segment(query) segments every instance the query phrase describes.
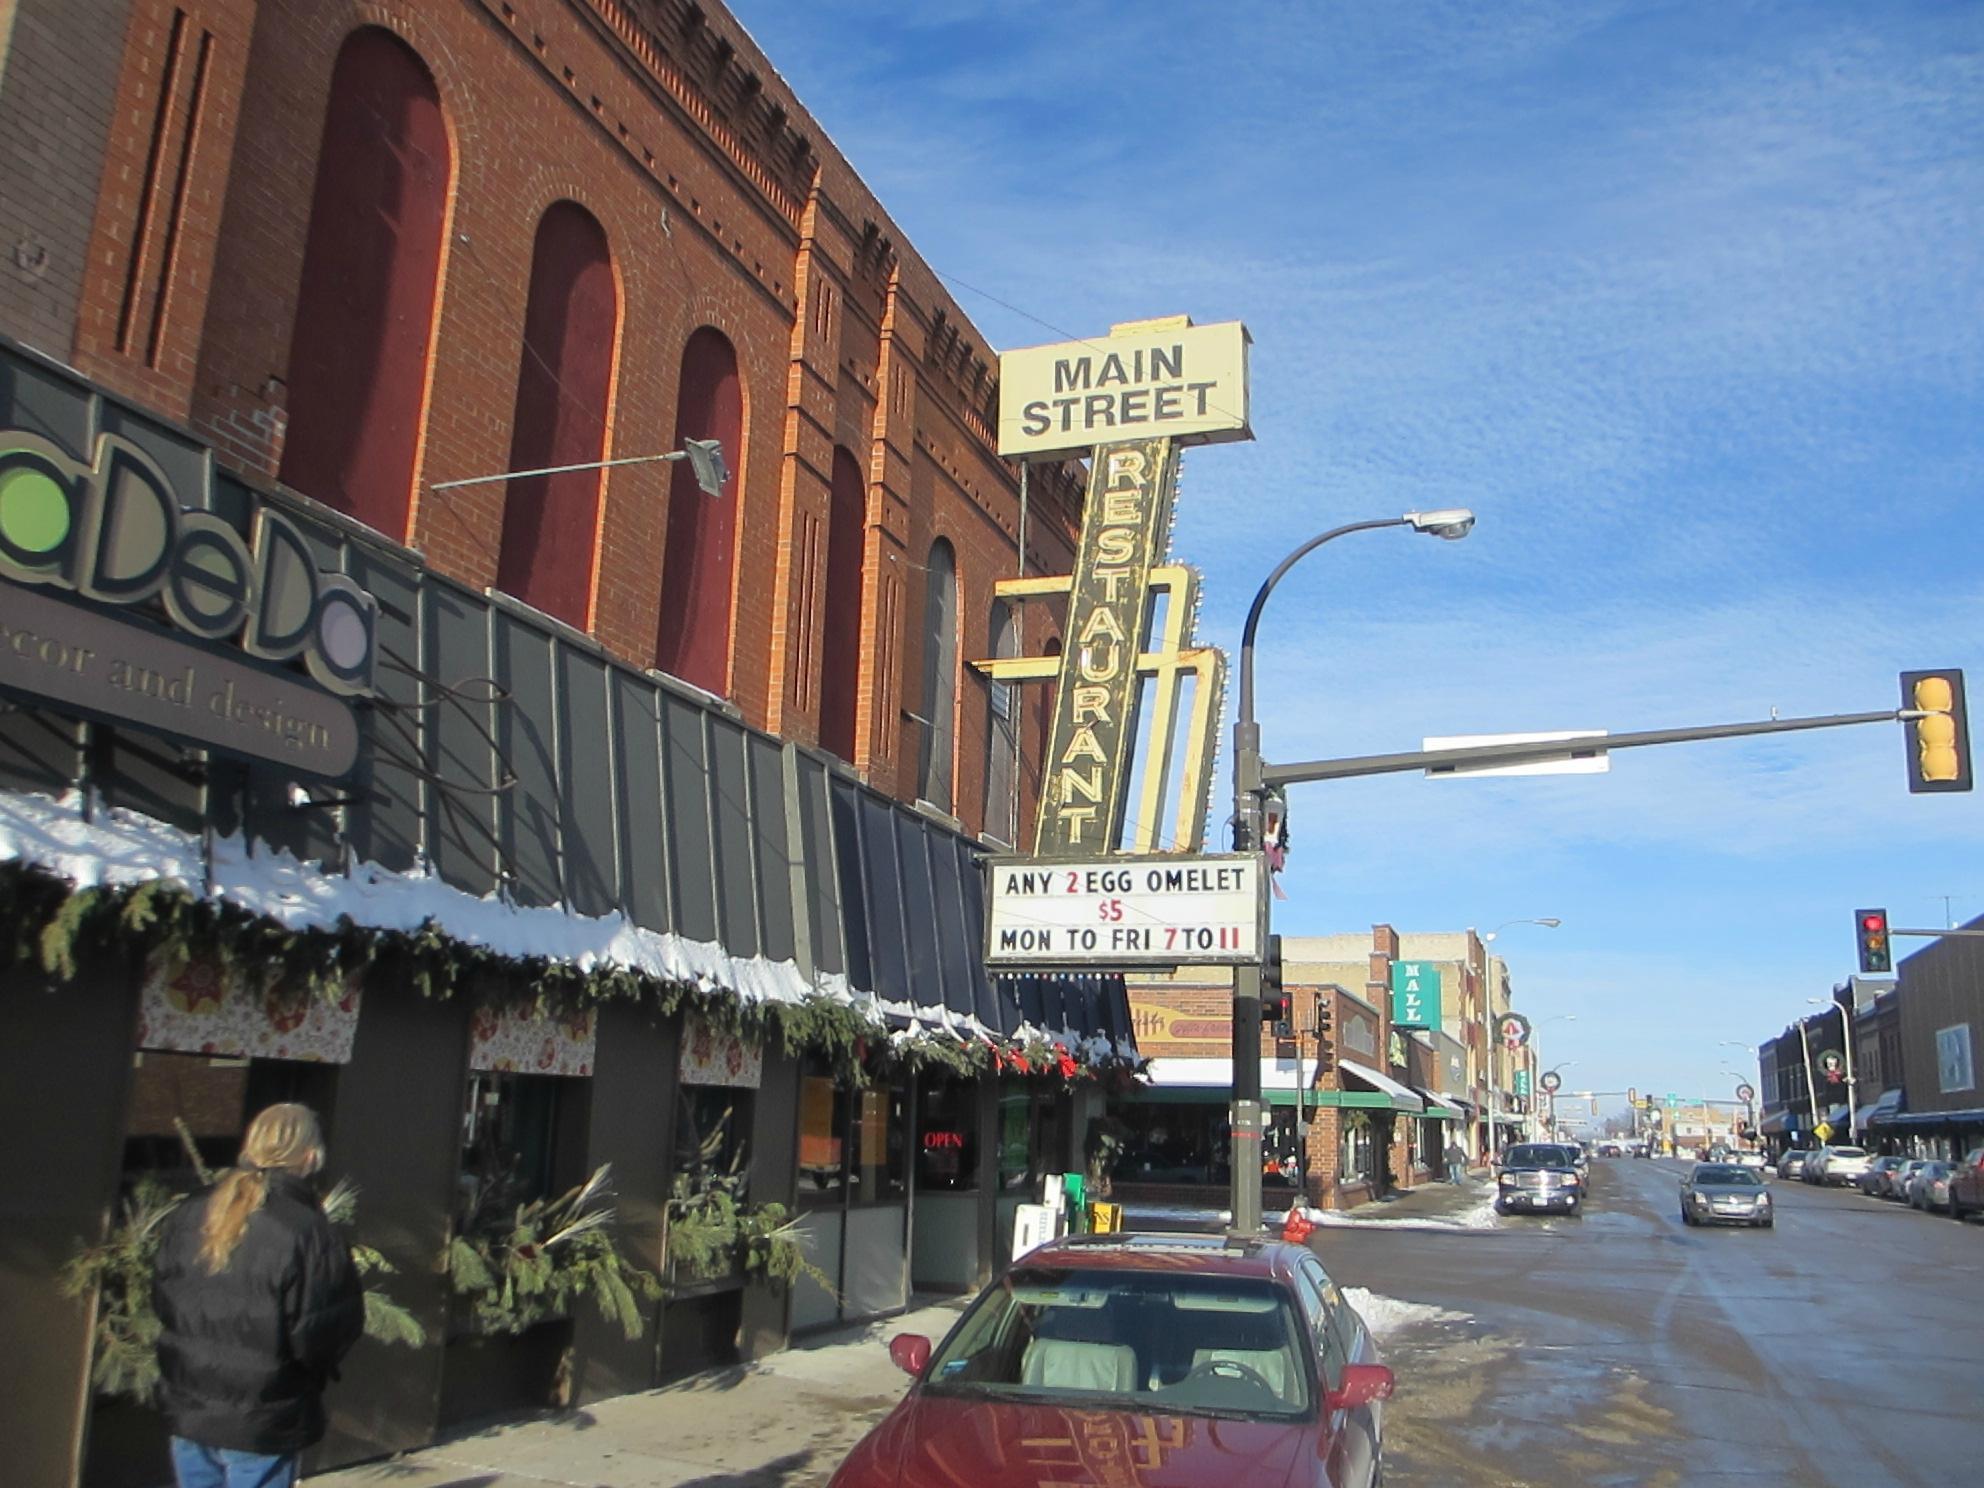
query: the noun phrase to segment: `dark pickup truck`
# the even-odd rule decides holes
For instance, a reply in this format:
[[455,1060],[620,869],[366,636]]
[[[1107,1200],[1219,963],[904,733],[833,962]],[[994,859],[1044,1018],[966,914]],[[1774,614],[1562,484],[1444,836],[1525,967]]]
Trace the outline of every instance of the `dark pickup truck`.
[[1574,1216],[1581,1212],[1585,1182],[1579,1171],[1574,1149],[1559,1143],[1522,1143],[1506,1149],[1497,1165],[1497,1213],[1506,1214],[1517,1211],[1561,1212]]

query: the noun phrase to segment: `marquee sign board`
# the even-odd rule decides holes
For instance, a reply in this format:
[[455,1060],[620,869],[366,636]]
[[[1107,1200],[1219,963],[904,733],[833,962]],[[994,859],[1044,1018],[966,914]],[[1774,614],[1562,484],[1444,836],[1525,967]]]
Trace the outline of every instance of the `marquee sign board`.
[[1097,446],[1160,437],[1187,445],[1252,439],[1248,401],[1248,332],[1239,321],[1194,327],[1185,316],[1117,326],[1109,337],[1014,350],[1000,356],[999,455],[1022,459],[1058,458]]
[[1204,855],[1154,854],[1048,861],[1018,856],[988,859],[987,963],[1003,969],[1108,966],[1164,967],[1253,963],[1262,956],[1267,918],[1267,877],[1261,857],[1251,854]]
[[1439,1025],[1441,1004],[1441,974],[1437,966],[1418,961],[1393,962],[1391,969],[1392,1021],[1394,1027],[1425,1029]]

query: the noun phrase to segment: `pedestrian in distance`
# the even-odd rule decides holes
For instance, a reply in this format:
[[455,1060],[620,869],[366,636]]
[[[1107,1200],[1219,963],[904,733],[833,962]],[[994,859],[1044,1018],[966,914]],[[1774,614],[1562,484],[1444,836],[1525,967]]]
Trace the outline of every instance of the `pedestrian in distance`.
[[297,1478],[300,1453],[324,1434],[323,1392],[364,1327],[363,1289],[348,1250],[324,1214],[310,1181],[325,1161],[322,1134],[314,1113],[299,1104],[277,1104],[260,1111],[247,1128],[238,1162],[205,1193],[177,1206],[162,1223],[154,1276],[163,1405],[172,1429],[171,1456],[179,1488],[290,1488]]
[[1447,1181],[1451,1184],[1459,1185],[1464,1181],[1466,1165],[1466,1152],[1456,1137],[1449,1141],[1444,1153],[1447,1170]]

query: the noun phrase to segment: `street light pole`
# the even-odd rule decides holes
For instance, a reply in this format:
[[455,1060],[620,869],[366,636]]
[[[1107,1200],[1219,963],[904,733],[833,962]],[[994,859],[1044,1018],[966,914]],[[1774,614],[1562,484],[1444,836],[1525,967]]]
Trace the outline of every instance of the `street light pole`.
[[[1857,1084],[1853,1061],[1854,1029],[1847,1005],[1839,1003],[1836,997],[1828,1000],[1841,1015],[1843,1034],[1843,1053],[1848,1100],[1849,1138],[1858,1145],[1858,1117]],[[1823,1005],[1828,999],[1807,998],[1808,1004]],[[1849,983],[1849,997],[1853,994]]]
[[[1233,824],[1235,851],[1262,854],[1262,768],[1259,728],[1254,715],[1253,665],[1255,640],[1264,607],[1275,587],[1296,562],[1326,543],[1351,532],[1407,525],[1443,538],[1462,538],[1474,522],[1472,513],[1453,509],[1345,524],[1324,532],[1289,553],[1275,568],[1255,596],[1246,619],[1241,642],[1236,722],[1234,726],[1234,791]],[[1263,1108],[1261,1098],[1261,962],[1258,958],[1235,968],[1231,1025],[1233,1096],[1230,1151],[1232,1227],[1248,1234],[1261,1228]]]

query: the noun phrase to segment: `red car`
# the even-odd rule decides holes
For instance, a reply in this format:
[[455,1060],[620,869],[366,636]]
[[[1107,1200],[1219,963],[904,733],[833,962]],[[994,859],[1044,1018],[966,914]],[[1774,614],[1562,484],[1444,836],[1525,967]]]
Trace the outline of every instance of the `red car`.
[[1306,1247],[1274,1240],[1208,1236],[1112,1234],[1067,1238],[1031,1252],[980,1295],[938,1347],[918,1335],[891,1340],[891,1357],[916,1380],[906,1396],[857,1446],[832,1479],[832,1488],[1037,1488],[1041,1484],[1136,1484],[1138,1488],[1372,1488],[1382,1476],[1382,1404],[1395,1385],[1362,1321]]

